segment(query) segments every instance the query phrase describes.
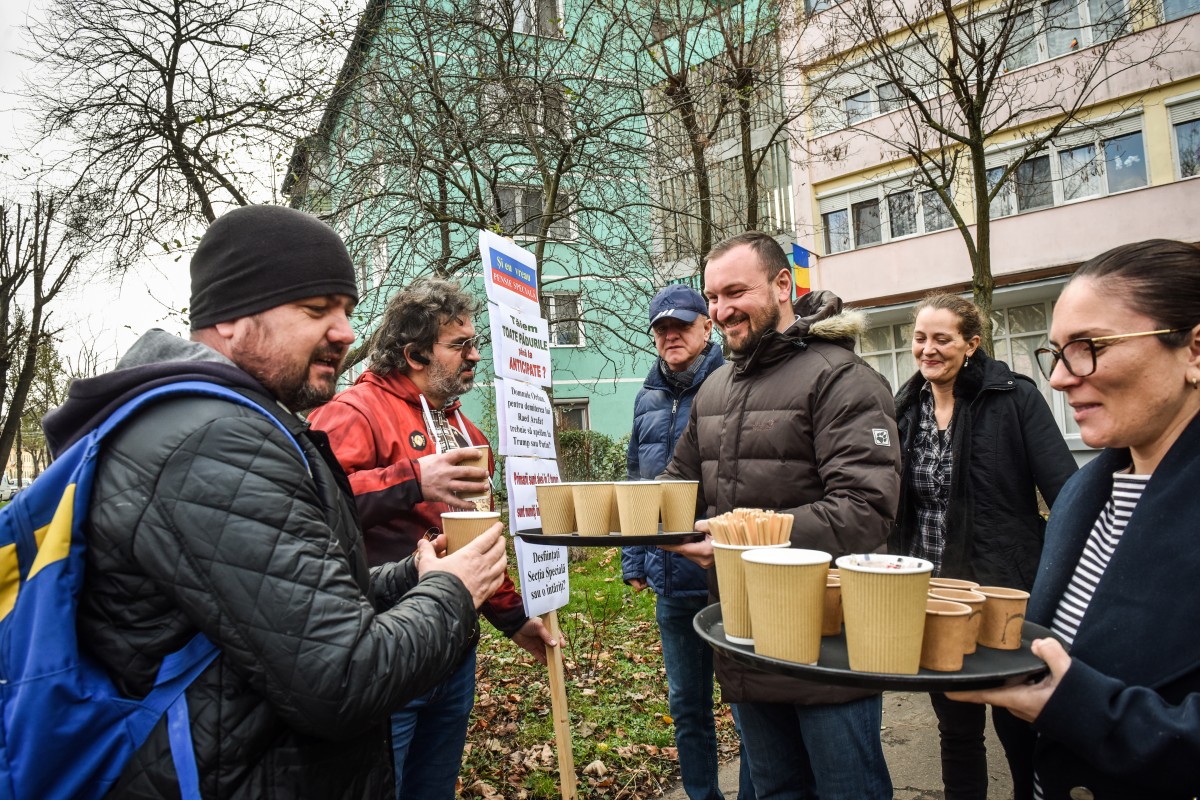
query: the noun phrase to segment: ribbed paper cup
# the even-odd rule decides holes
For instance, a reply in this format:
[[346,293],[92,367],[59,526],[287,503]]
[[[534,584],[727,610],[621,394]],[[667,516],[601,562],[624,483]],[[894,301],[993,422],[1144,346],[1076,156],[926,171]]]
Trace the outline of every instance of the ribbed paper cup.
[[974,590],[987,598],[984,605],[978,640],[978,644],[995,649],[1008,650],[1019,650],[1027,603],[1030,595],[1026,591],[1001,587],[987,587],[981,586]]
[[970,606],[960,603],[931,597],[927,602],[920,659],[920,667],[928,670],[944,672],[958,671],[962,669],[964,655],[963,644],[971,611]]
[[964,590],[974,590],[980,585],[976,582],[963,579],[958,579],[939,577],[930,577],[930,588],[946,588]]
[[447,554],[453,553],[464,547],[500,520],[500,512],[462,511],[460,512],[449,512],[441,514],[443,531],[446,536],[446,550]]
[[746,589],[746,584],[741,554],[746,551],[763,548],[786,548],[790,546],[788,542],[772,545],[729,545],[713,542],[715,567],[717,575],[724,631],[727,639],[736,644],[750,645],[754,643]]
[[581,535],[594,536],[607,535],[614,529],[612,515],[615,503],[613,483],[572,483],[573,500],[576,524]]
[[[459,462],[458,466],[478,468],[487,471],[488,467],[489,445],[476,445],[466,449],[473,450],[475,454],[471,457]],[[468,501],[490,500],[490,489],[482,493],[458,492],[457,495],[461,498]]]
[[835,636],[841,633],[843,617],[840,577],[836,575],[828,575],[826,584],[823,607],[822,636]]
[[973,654],[976,650],[977,640],[982,620],[982,613],[986,597],[974,591],[934,587],[931,582],[929,593],[930,597],[937,599],[953,601],[967,605],[971,610],[964,637],[964,654]]
[[755,549],[741,553],[755,650],[756,654],[802,664],[814,664],[819,660],[827,569],[832,555],[821,551],[793,548],[779,549]]
[[662,488],[658,481],[626,481],[614,483],[614,491],[617,502],[620,532],[624,535],[631,536],[653,535],[659,532],[660,503]]
[[541,526],[543,534],[564,534],[573,533],[576,529],[572,485],[567,483],[538,484],[535,488],[541,522]]
[[900,674],[916,674],[919,668],[928,585],[933,563],[921,559],[877,554],[857,554],[839,557],[836,562],[840,572],[846,641],[850,668],[854,671]]
[[698,481],[661,481],[662,489],[661,510],[662,528],[664,532],[686,532],[694,530]]

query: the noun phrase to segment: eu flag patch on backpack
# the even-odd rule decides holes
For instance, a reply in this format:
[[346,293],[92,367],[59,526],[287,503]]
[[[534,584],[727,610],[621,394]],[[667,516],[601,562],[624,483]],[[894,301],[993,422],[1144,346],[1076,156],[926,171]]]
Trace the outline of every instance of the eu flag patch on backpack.
[[222,398],[260,411],[300,447],[281,422],[251,400],[225,387],[202,381],[184,381],[151,389],[121,406],[103,424],[70,447],[28,487],[0,511],[0,800],[45,800],[101,797],[110,789],[129,760],[165,713],[172,752],[183,798],[200,797],[184,691],[215,657],[218,650],[202,633],[164,660],[151,693],[139,701],[122,696],[100,665],[78,646],[75,621],[85,564],[85,527],[96,465],[105,437],[144,405],[175,395],[204,395]]

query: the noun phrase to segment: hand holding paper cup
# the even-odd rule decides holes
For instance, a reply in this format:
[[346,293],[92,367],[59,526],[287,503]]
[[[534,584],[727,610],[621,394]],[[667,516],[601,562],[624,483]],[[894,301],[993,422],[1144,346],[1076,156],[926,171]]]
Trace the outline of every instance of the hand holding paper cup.
[[441,514],[442,524],[446,539],[446,553],[451,554],[461,549],[485,532],[501,519],[499,512],[485,511],[456,511]]

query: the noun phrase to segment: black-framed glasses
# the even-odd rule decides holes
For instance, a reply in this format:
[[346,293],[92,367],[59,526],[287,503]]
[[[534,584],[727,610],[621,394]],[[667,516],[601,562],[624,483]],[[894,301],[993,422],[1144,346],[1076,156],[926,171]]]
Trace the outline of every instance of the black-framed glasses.
[[483,345],[484,341],[482,334],[477,335],[461,341],[453,342],[443,342],[439,341],[434,343],[442,345],[462,353],[467,353],[473,350],[477,350]]
[[1062,360],[1065,367],[1072,376],[1083,378],[1095,373],[1097,352],[1122,340],[1147,336],[1168,334],[1186,330],[1188,328],[1176,328],[1070,340],[1059,349],[1049,348],[1040,348],[1035,351],[1035,356],[1042,374],[1049,380],[1058,361]]

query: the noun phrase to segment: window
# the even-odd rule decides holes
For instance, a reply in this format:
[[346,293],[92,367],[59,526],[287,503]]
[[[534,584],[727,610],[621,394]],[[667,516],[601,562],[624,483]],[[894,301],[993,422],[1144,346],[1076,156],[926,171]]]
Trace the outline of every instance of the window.
[[[990,211],[993,218],[1144,187],[1148,181],[1141,117],[1136,115],[1094,128],[1063,132],[1048,148],[1049,152],[1038,154],[1019,165],[1009,182],[993,199]],[[1005,171],[1003,153],[989,158],[987,177],[990,191]]]
[[954,226],[953,218],[933,190],[916,190],[893,183],[878,184],[819,199],[826,255],[873,245],[907,236],[938,231]]
[[[545,196],[542,189],[529,187],[497,187],[496,198],[501,225],[505,232],[514,236],[537,236],[541,231]],[[573,239],[573,231],[569,215],[573,198],[570,194],[559,191],[555,212],[555,217],[550,224],[546,234],[548,239],[565,240]]]
[[542,85],[525,84],[510,88],[499,84],[489,84],[484,87],[481,99],[481,123],[490,130],[517,136],[523,136],[530,132],[539,135],[545,134],[566,137],[570,135],[565,86],[554,83]]
[[918,41],[893,51],[885,60],[868,61],[841,67],[833,74],[815,75],[811,78],[813,107],[812,117],[815,134],[820,135],[858,124],[868,119],[904,108],[908,103],[901,86],[924,97],[938,90],[942,71],[934,55],[935,47],[931,42]]
[[893,392],[915,372],[916,368],[911,349],[911,340],[914,326],[912,322],[893,324],[871,327],[859,337],[856,348],[864,361],[883,375],[888,381]]
[[1163,0],[1164,21],[1169,21],[1200,12],[1200,0]]
[[873,116],[873,104],[870,91],[863,91],[845,98],[844,103],[847,121],[847,126],[852,126],[863,120]]
[[876,95],[878,99],[880,109],[880,113],[888,113],[898,109],[904,107],[907,103],[902,94],[900,87],[894,82],[889,81],[879,84],[876,88]]
[[1177,174],[1180,179],[1200,175],[1200,98],[1189,102],[1175,105],[1168,108],[1173,131],[1173,138],[1176,160]]
[[550,346],[572,346],[579,347],[584,345],[583,323],[580,311],[580,296],[578,292],[543,292],[548,323]]
[[[1049,0],[1016,17],[1007,53],[1002,66],[1005,72],[1076,51],[1110,39],[1129,30],[1131,22],[1126,0]],[[1180,0],[1195,3],[1200,0]]]
[[570,430],[590,430],[589,401],[585,398],[565,398],[553,400],[555,425],[559,432]]
[[561,36],[560,22],[562,17],[556,0],[483,0],[481,12],[484,22],[492,27],[509,29],[516,33],[546,36]]

